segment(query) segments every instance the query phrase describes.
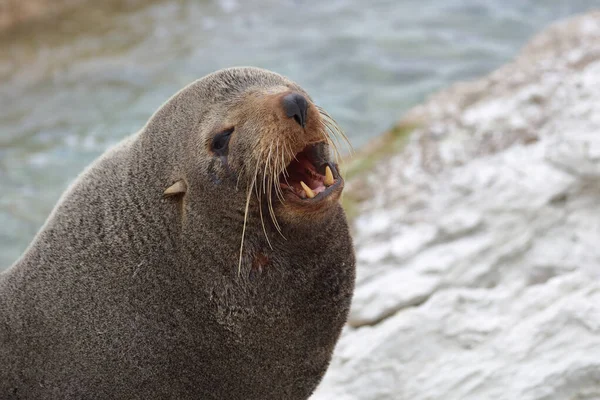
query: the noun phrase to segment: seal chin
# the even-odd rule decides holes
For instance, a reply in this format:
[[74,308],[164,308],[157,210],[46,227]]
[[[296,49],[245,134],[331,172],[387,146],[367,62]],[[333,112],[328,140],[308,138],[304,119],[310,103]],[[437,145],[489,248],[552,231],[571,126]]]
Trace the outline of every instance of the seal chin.
[[338,171],[337,165],[330,160],[328,144],[324,142],[307,145],[301,152],[297,153],[281,175],[279,181],[286,201],[298,207],[307,207],[324,206],[336,202],[339,198],[343,189],[344,182]]

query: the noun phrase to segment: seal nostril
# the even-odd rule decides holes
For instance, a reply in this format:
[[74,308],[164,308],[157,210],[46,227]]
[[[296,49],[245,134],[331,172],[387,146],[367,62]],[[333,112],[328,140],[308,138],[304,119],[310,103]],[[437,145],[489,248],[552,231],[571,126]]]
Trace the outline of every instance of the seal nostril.
[[293,117],[295,121],[303,127],[305,126],[305,124],[302,119],[301,119],[299,115],[294,115]]
[[284,111],[286,112],[286,116],[292,118],[300,125],[304,128],[306,124],[306,119],[308,107],[308,103],[304,96],[298,93],[293,92],[284,96],[282,100]]

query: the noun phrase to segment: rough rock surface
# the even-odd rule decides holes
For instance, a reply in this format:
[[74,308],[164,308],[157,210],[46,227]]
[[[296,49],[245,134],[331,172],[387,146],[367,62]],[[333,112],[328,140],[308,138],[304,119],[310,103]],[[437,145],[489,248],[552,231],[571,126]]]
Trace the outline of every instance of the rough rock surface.
[[600,13],[590,13],[553,26],[532,40],[515,61],[479,81],[457,85],[411,111],[404,123],[419,123],[404,151],[378,163],[373,173],[357,184],[373,196],[364,202],[354,227],[359,264],[357,289],[348,326],[338,346],[331,367],[313,399],[357,400],[361,399],[528,400],[600,399]]

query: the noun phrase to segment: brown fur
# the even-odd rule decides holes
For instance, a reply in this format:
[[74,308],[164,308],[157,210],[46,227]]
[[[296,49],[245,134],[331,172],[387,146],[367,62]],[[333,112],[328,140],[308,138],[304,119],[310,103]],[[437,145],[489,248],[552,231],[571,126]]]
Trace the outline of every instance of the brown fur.
[[[253,68],[236,68],[216,72],[186,87],[160,108],[141,131],[109,150],[84,172],[66,192],[24,255],[6,272],[0,275],[0,399],[307,399],[326,370],[331,354],[347,315],[354,283],[354,256],[346,220],[339,203],[303,214],[275,200],[273,204],[282,232],[278,233],[265,205],[264,231],[256,195],[251,197],[240,272],[237,267],[248,188],[259,165],[261,178],[267,162],[263,149],[278,139],[289,144],[286,162],[307,142],[322,138],[318,109],[311,105],[306,131],[281,113],[276,98],[287,91],[305,92],[294,83],[276,74]],[[213,135],[228,126],[234,126],[227,166],[209,150]],[[186,194],[165,198],[162,191],[181,178],[188,184]]]

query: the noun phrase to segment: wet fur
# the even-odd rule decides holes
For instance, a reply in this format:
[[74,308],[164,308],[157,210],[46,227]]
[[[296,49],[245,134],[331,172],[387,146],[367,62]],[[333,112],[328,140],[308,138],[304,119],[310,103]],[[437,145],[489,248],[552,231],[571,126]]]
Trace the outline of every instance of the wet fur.
[[[259,159],[264,136],[298,134],[263,103],[262,107],[249,103],[249,93],[259,97],[271,91],[303,90],[279,75],[253,68],[221,70],[188,86],[161,107],[142,130],[110,150],[85,171],[66,192],[24,255],[0,277],[0,398],[7,399],[307,399],[322,378],[347,315],[354,284],[354,256],[345,216],[337,203],[326,212],[300,218],[286,212],[281,204],[273,202],[280,219],[281,235],[270,218],[261,223],[258,202],[254,195],[250,202],[241,264],[238,272],[240,243],[247,193],[256,166],[264,168]],[[227,125],[236,125],[227,164],[209,152],[212,135]],[[162,191],[181,178],[189,188],[185,195],[165,198]]]

